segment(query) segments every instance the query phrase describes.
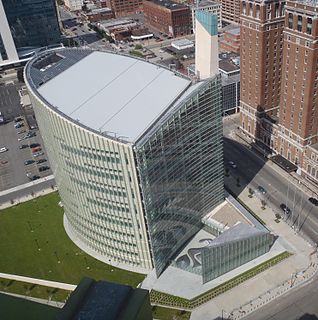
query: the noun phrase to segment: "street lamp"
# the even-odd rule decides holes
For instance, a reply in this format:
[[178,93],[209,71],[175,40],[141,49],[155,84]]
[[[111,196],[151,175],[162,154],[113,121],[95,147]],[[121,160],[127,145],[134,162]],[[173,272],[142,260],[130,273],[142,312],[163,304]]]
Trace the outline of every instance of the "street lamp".
[[54,251],[54,253],[58,263],[60,263],[61,262],[57,254],[57,251]]
[[37,246],[39,252],[40,250],[41,252],[41,248],[40,247],[37,239],[35,239],[35,242]]

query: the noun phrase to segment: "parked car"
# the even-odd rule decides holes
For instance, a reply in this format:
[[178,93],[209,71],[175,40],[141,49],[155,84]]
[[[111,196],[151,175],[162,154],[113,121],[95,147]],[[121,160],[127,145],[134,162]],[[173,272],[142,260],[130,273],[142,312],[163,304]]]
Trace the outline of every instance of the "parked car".
[[258,186],[257,189],[258,192],[262,194],[266,194],[267,192],[264,187],[260,186]]
[[307,200],[316,206],[318,206],[318,199],[311,197]]
[[17,123],[14,125],[15,129],[17,129],[22,127],[25,125],[21,122]]
[[291,210],[285,205],[287,204],[282,203],[281,202],[280,207],[286,214],[290,214],[291,212]]
[[30,148],[34,148],[40,146],[40,144],[38,143],[33,143],[29,145]]
[[228,161],[228,164],[234,169],[238,168],[237,167],[237,165],[232,161]]
[[8,148],[5,147],[1,147],[0,149],[0,153],[2,153],[8,151]]
[[42,172],[47,170],[51,168],[48,166],[42,166],[40,167],[39,168],[39,172]]
[[34,163],[36,161],[34,160],[27,160],[23,163],[26,165],[29,165]]
[[33,157],[38,157],[44,155],[44,152],[37,152],[33,154]]
[[14,120],[15,124],[16,123],[23,121],[23,118],[21,117],[16,117]]
[[38,164],[39,164],[43,163],[47,161],[47,159],[43,159],[45,158],[41,159],[40,159],[35,162]]
[[31,149],[32,153],[38,152],[42,150],[41,147],[37,146],[38,147],[35,147]]
[[36,132],[30,132],[30,131],[25,135],[25,139],[29,138],[34,137],[36,136]]
[[19,148],[20,149],[24,149],[29,147],[29,145],[23,144],[24,145],[20,145]]
[[35,180],[40,179],[40,176],[36,175],[35,175],[31,177],[31,180]]

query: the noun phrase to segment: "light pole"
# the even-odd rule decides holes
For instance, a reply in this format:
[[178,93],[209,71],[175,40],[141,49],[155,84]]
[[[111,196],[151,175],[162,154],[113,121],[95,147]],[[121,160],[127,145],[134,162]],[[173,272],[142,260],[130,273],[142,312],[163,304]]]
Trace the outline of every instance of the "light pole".
[[57,251],[54,251],[54,253],[58,263],[60,263],[61,262],[58,256]]
[[35,242],[37,246],[38,251],[41,251],[41,248],[40,247],[37,239],[35,239]]

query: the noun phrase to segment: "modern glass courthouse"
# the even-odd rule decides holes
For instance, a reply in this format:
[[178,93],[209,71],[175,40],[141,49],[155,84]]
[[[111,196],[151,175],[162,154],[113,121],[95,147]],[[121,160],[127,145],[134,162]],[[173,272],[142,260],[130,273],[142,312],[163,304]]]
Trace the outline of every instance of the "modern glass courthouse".
[[19,56],[28,49],[41,47],[59,43],[60,41],[60,31],[58,22],[56,5],[54,0],[0,0],[0,61],[13,61],[18,60]]
[[25,79],[56,180],[65,211],[64,220],[65,229],[74,242],[92,255],[104,257],[105,261],[130,269],[147,272],[154,267],[159,276],[180,248],[202,227],[201,219],[224,200],[223,185],[223,165],[221,91],[220,79],[218,75],[202,81],[193,80],[162,67],[131,57],[105,52],[97,52],[81,49],[61,49],[43,53],[30,61],[25,68]]

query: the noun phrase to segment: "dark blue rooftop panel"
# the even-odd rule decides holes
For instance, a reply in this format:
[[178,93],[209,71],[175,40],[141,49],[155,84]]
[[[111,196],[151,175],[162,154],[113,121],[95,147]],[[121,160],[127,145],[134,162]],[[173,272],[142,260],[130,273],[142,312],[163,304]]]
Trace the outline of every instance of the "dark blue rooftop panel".
[[130,287],[118,284],[115,284],[103,281],[99,281],[94,285],[90,287],[89,291],[86,296],[84,301],[83,306],[73,319],[76,320],[116,320],[119,314],[122,310],[130,295],[134,290]]

